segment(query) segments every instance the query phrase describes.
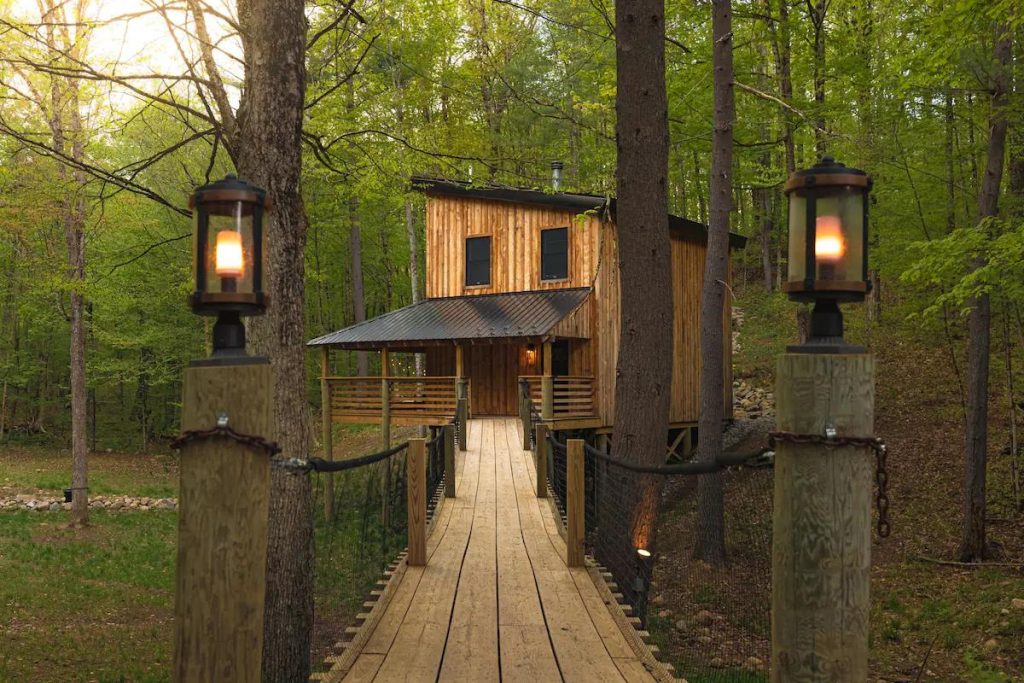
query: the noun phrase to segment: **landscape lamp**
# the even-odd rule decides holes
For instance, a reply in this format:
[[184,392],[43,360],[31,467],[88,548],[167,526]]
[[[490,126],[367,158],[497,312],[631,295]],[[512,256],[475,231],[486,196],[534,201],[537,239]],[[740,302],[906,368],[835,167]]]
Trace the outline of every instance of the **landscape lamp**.
[[189,297],[189,303],[195,314],[217,316],[213,331],[213,351],[209,361],[223,360],[236,363],[245,358],[245,329],[240,316],[262,315],[270,300],[264,292],[267,251],[263,220],[264,213],[272,208],[264,190],[228,174],[224,179],[197,188],[189,200],[189,206],[193,211],[193,252],[194,290]]
[[783,289],[792,300],[814,304],[809,337],[804,345],[790,348],[791,352],[832,353],[862,353],[865,349],[847,344],[843,339],[843,320],[838,304],[842,302],[862,301],[871,286],[867,276],[868,244],[868,196],[872,182],[865,172],[836,162],[831,156],[825,156],[817,165],[795,173],[786,181],[785,192],[789,199],[789,224],[788,277]]

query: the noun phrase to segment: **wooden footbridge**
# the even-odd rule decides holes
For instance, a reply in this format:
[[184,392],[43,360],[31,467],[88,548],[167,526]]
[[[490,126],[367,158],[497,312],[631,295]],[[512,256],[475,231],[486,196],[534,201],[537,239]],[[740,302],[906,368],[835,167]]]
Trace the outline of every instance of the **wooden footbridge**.
[[457,682],[628,682],[673,680],[669,667],[657,661],[616,601],[597,568],[567,566],[566,549],[550,499],[537,498],[533,454],[523,450],[522,422],[511,418],[468,421],[468,450],[458,453],[455,497],[446,500],[434,520],[426,540],[426,566],[409,566],[405,560],[398,563],[373,608],[341,657],[332,657],[332,669],[315,677],[332,682],[448,681]]

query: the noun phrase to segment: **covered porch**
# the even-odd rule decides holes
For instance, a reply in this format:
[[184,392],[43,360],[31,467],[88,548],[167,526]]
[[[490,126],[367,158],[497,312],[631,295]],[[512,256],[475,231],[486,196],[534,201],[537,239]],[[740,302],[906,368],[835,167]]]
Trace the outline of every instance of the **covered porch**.
[[[590,290],[583,288],[430,299],[312,340],[308,346],[320,348],[324,422],[441,426],[454,420],[462,397],[468,417],[519,415],[522,391],[526,391],[547,421],[571,421],[574,426],[599,426],[596,405],[597,383],[592,373],[593,351],[589,337]],[[362,377],[339,376],[332,372],[332,351],[363,351],[379,354],[381,375]],[[422,375],[416,376],[413,354],[422,354]]]

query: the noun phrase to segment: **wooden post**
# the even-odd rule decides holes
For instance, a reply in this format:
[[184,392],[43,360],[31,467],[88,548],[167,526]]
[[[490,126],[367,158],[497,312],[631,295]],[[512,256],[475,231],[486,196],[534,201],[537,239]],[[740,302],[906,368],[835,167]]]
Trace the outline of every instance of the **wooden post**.
[[444,484],[445,492],[445,497],[454,498],[456,494],[455,484],[456,474],[455,435],[455,430],[454,425],[449,424],[444,427],[444,436],[443,440],[445,464],[445,480]]
[[406,463],[407,471],[408,550],[408,566],[426,566],[426,510],[427,504],[425,454],[425,439],[421,438],[409,439],[409,444]]
[[567,444],[567,491],[566,498],[567,520],[566,538],[567,552],[566,562],[569,567],[578,567],[584,565],[585,502],[584,465],[583,439],[568,439]]
[[549,375],[542,376],[542,399],[541,418],[546,421],[552,421],[554,414],[553,387],[553,377]]
[[521,378],[518,382],[519,410],[523,434],[523,450],[530,450],[531,445],[530,441],[531,429],[531,418],[528,400],[528,382]]
[[462,452],[467,450],[467,431],[468,409],[468,400],[467,379],[461,376],[457,378],[457,419],[459,426],[459,448]]
[[[321,359],[322,424],[322,458],[328,461],[333,460],[332,408],[329,382],[327,378],[330,374],[329,369],[330,354],[329,347],[323,345]],[[325,473],[324,478],[324,509],[325,519],[329,522],[334,521],[334,484],[333,473]]]
[[[870,449],[846,446],[829,449],[821,445],[793,443],[779,440],[775,457],[772,572],[772,683],[858,682],[867,680],[871,527],[874,454]],[[824,435],[834,428],[836,437],[873,437],[874,358],[867,354],[834,354],[792,353],[781,356],[777,367],[778,430],[794,433]]]
[[540,423],[535,427],[536,449],[536,495],[540,498],[547,498],[548,443],[547,441],[548,429],[547,425]]
[[[216,437],[190,441],[181,449],[173,678],[178,683],[197,681],[260,681],[268,530],[270,455],[263,449]],[[229,427],[244,434],[266,437],[272,436],[273,374],[269,363],[243,365],[193,366],[186,369],[183,399],[182,430],[206,430],[217,426],[219,413],[226,413]]]

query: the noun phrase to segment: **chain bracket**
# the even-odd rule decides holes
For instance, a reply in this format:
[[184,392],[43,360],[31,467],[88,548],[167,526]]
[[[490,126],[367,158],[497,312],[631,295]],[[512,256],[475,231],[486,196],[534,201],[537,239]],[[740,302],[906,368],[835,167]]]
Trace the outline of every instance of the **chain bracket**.
[[227,425],[228,419],[225,413],[218,414],[217,426],[213,428],[204,430],[185,430],[169,444],[173,450],[179,450],[189,442],[203,440],[216,437],[228,438],[244,445],[256,447],[264,451],[271,457],[280,453],[281,449],[276,442],[268,441],[262,437],[244,434],[236,431]]
[[876,437],[859,437],[837,436],[831,427],[828,435],[810,434],[803,434],[781,431],[769,432],[769,445],[774,449],[777,442],[782,441],[795,444],[823,445],[828,449],[843,447],[871,448],[875,454],[876,464],[875,478],[877,487],[876,506],[878,512],[877,531],[880,538],[888,538],[892,529],[889,514],[890,501],[887,490],[888,481],[887,462],[887,449],[883,439]]

